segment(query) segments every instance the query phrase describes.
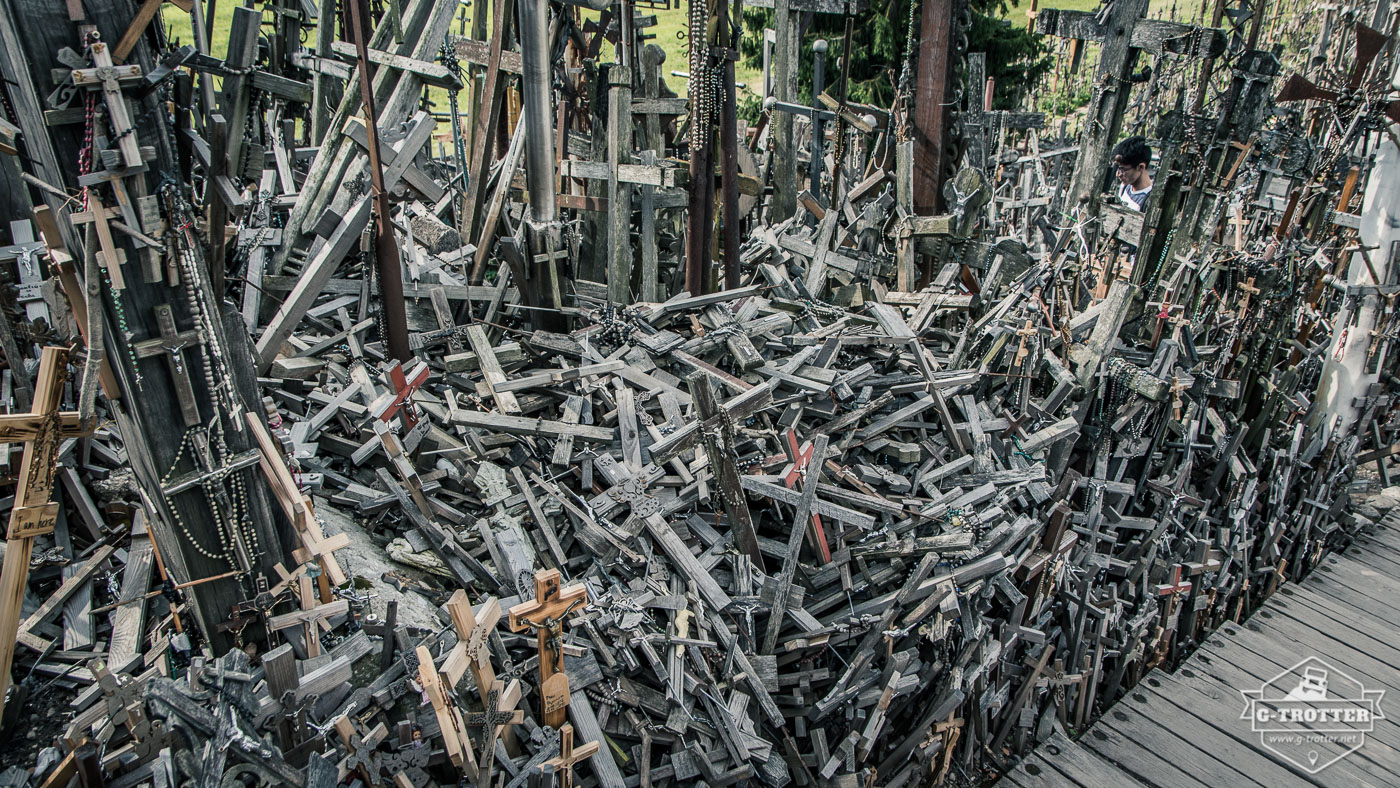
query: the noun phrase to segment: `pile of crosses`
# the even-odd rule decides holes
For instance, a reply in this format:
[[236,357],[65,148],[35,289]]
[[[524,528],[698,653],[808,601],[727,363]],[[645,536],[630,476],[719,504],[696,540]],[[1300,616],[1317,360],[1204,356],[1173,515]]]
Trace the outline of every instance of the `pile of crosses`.
[[[691,6],[687,99],[667,84],[651,6],[610,2],[586,20],[573,5],[501,0],[473,8],[469,35],[454,0],[294,3],[234,7],[226,58],[210,54],[211,2],[23,2],[0,6],[0,177],[10,236],[0,262],[18,297],[0,307],[4,475],[15,484],[0,591],[0,684],[11,731],[41,708],[63,717],[4,760],[3,785],[573,785],[916,785],[978,779],[1056,734],[1080,731],[1154,668],[1172,666],[1225,621],[1239,621],[1367,524],[1348,509],[1358,463],[1373,463],[1386,484],[1395,443],[1394,274],[1379,213],[1386,198],[1374,153],[1397,109],[1384,92],[1386,36],[1351,17],[1286,15],[1282,24],[1348,40],[1335,86],[1292,75],[1261,39],[1262,7],[1204,27],[1145,18],[1146,0],[1116,0],[1095,14],[1040,9],[1034,26],[1099,52],[1079,133],[1042,141],[1043,114],[994,110],[984,56],[960,51],[965,14],[935,0],[921,3],[918,46],[892,108],[849,99],[852,4],[794,0],[775,7],[770,96],[753,126],[738,118],[728,3]],[[1129,126],[1149,131],[1158,152],[1152,198],[1136,212],[1103,193],[1114,144]],[[815,47],[811,105],[798,102],[798,42],[804,13],[847,15],[847,36]],[[195,43],[179,47],[156,18],[189,13]]]

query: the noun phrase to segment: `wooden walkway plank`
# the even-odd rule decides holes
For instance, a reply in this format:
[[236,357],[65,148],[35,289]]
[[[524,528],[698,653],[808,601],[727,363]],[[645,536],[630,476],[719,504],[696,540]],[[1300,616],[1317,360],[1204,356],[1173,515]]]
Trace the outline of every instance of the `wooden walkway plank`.
[[1046,754],[1047,761],[1067,779],[1086,788],[1140,786],[1144,785],[1125,772],[1059,733],[1055,733],[1039,747],[1038,751]]
[[[1259,686],[1298,664],[1237,647],[1241,641],[1235,640],[1224,648],[1207,642],[1197,654],[1190,669],[1215,677],[1229,686],[1237,686],[1243,689]],[[1394,771],[1400,765],[1400,728],[1388,719],[1377,721],[1374,732],[1367,734],[1367,744],[1356,754],[1365,756],[1376,763]],[[1367,683],[1368,690],[1375,688]]]
[[1362,639],[1357,641],[1359,646],[1371,642],[1393,653],[1400,652],[1400,630],[1387,626],[1376,626],[1377,620],[1346,605],[1339,605],[1324,597],[1304,588],[1287,597],[1281,596],[1273,601],[1271,608],[1302,614],[1332,618]]
[[[1164,752],[1163,741],[1166,737],[1153,737],[1151,747],[1143,747],[1128,733],[1121,732],[1106,721],[1101,721],[1079,739],[1079,744],[1140,781],[1155,788],[1214,788],[1206,783],[1200,781],[1168,759],[1170,754]],[[1180,747],[1180,751],[1198,754],[1194,748]],[[1214,764],[1215,771],[1221,767]]]
[[1323,583],[1330,581],[1351,587],[1368,595],[1383,599],[1390,595],[1400,593],[1400,580],[1355,562],[1342,563],[1344,559],[1340,559],[1335,556],[1330,556],[1317,568],[1316,573],[1321,575],[1318,580]]
[[[1343,585],[1327,581],[1328,582],[1309,583],[1307,587],[1313,592],[1334,599],[1337,603],[1367,614],[1377,619],[1379,623],[1394,626],[1400,626],[1392,620],[1400,616],[1400,612],[1395,609],[1392,603],[1387,603]],[[1289,588],[1285,586],[1280,593]]]
[[1155,718],[1148,717],[1126,704],[1118,704],[1106,714],[1096,727],[1102,726],[1121,734],[1133,745],[1141,749],[1150,749],[1183,770],[1208,777],[1212,784],[1233,786],[1264,785],[1240,769],[1235,762],[1193,744],[1188,738],[1172,728],[1165,726]]
[[1238,689],[1218,684],[1199,674],[1185,675],[1180,670],[1178,675],[1160,674],[1160,687],[1148,687],[1146,693],[1158,701],[1157,709],[1164,704],[1176,704],[1219,732],[1239,742],[1255,754],[1256,758],[1291,773],[1295,779],[1329,788],[1351,788],[1355,786],[1389,786],[1390,781],[1369,773],[1364,767],[1343,759],[1316,775],[1309,775],[1306,771],[1263,747],[1259,737],[1241,717],[1244,707],[1244,700]]
[[[1273,616],[1266,621],[1269,636],[1278,640],[1286,648],[1291,648],[1298,656],[1298,661],[1313,654],[1345,671],[1349,668],[1358,679],[1364,681],[1367,677],[1381,684],[1390,684],[1394,679],[1386,681],[1384,677],[1396,675],[1396,668],[1376,659],[1370,655],[1284,616]],[[1257,632],[1265,631],[1252,621],[1245,626]]]
[[[1182,703],[1137,691],[1152,682],[1162,683],[1154,673],[1119,703],[1177,733],[1199,748],[1233,764],[1252,778],[1270,787],[1311,785],[1268,757],[1259,745],[1257,738],[1252,738],[1247,726],[1231,725],[1222,730],[1211,724],[1208,718],[1196,713],[1197,708],[1207,707],[1208,699],[1193,690],[1188,694],[1202,697],[1200,703],[1192,702],[1189,697]],[[1244,706],[1241,698],[1240,710]]]
[[1380,564],[1376,568],[1387,567],[1392,567],[1400,572],[1400,550],[1386,545],[1371,537],[1360,537],[1346,550],[1338,554],[1341,558]]

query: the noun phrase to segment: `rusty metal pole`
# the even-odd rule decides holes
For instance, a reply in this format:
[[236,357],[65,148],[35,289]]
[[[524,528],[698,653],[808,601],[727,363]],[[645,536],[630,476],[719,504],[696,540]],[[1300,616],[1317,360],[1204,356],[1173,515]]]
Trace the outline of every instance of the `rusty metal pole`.
[[375,218],[375,253],[383,310],[388,355],[402,362],[411,361],[403,291],[401,260],[391,221],[388,195],[384,182],[376,115],[373,99],[372,74],[368,56],[368,28],[369,12],[367,0],[350,0],[351,34],[356,48],[362,98],[366,122]]

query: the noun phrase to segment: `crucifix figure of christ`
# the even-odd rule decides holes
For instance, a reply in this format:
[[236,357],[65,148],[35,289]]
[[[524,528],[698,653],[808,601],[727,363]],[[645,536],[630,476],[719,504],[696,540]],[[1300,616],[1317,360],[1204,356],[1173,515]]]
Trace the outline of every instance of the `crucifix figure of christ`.
[[408,370],[404,369],[402,363],[396,360],[391,363],[387,371],[387,377],[393,389],[380,395],[369,405],[370,416],[386,423],[397,415],[404,430],[405,437],[404,444],[416,446],[417,440],[409,440],[408,436],[419,428],[419,414],[412,400],[413,396],[429,378],[429,369],[427,363],[418,358]]
[[588,597],[587,588],[579,583],[562,588],[562,575],[558,569],[537,572],[535,576],[535,600],[521,603],[510,608],[508,613],[510,628],[517,633],[531,628],[536,632],[539,657],[541,708],[542,723],[550,727],[559,728],[564,725],[570,697],[568,677],[564,670],[562,645],[563,621],[572,610],[587,603]]
[[565,724],[560,730],[560,755],[541,764],[541,769],[548,774],[559,774],[558,788],[574,788],[573,768],[575,764],[593,757],[601,749],[598,742],[588,742],[576,748],[573,742],[573,729],[571,724]]
[[1088,216],[1096,215],[1113,148],[1117,141],[1129,103],[1131,80],[1138,55],[1142,51],[1157,55],[1172,53],[1205,60],[1221,55],[1226,45],[1226,36],[1221,30],[1147,19],[1148,0],[1114,0],[1105,7],[1103,14],[1042,8],[1036,16],[1037,31],[1042,34],[1074,39],[1076,48],[1084,41],[1098,41],[1102,47],[1088,113],[1088,122],[1069,189],[1064,192],[1071,208],[1078,201],[1085,202]]
[[203,338],[198,330],[176,331],[172,308],[167,304],[161,304],[154,307],[160,334],[159,338],[134,343],[133,347],[138,358],[145,358],[164,355],[168,362],[184,424],[187,428],[196,426],[201,423],[198,405],[187,360],[184,351],[202,344]]
[[10,687],[10,674],[24,595],[27,585],[34,537],[53,532],[60,504],[50,501],[59,446],[61,439],[86,434],[77,424],[77,413],[59,413],[58,408],[62,396],[67,350],[59,347],[44,347],[30,415],[4,417],[2,423],[10,441],[21,440],[25,442],[9,524],[3,568],[0,572],[0,711],[3,711],[5,691]]
[[40,254],[47,248],[43,241],[34,239],[33,232],[29,220],[10,221],[12,244],[8,246],[0,246],[0,261],[15,260],[17,268],[19,284],[17,300],[25,306],[26,316],[31,321],[42,318],[52,324],[41,290],[43,279]]

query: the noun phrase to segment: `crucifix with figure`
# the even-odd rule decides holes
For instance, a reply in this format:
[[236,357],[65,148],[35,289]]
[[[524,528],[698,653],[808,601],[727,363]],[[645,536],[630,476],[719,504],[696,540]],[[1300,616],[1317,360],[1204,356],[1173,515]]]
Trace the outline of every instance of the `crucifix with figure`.
[[539,656],[541,717],[544,724],[556,728],[564,725],[570,698],[569,682],[564,669],[562,643],[564,618],[573,610],[587,603],[588,599],[587,587],[578,584],[562,587],[562,575],[558,569],[537,572],[535,576],[535,600],[521,603],[509,608],[509,627],[517,633],[531,628],[536,632]]
[[187,360],[183,351],[200,346],[204,341],[200,332],[194,329],[183,331],[176,331],[172,307],[167,304],[160,304],[152,308],[156,316],[160,334],[159,338],[134,343],[133,347],[138,358],[166,356],[185,427],[194,427],[201,423],[198,405]]
[[573,728],[571,724],[565,724],[560,730],[560,755],[546,761],[540,767],[548,774],[559,774],[558,788],[572,788],[574,784],[573,769],[575,764],[593,757],[600,749],[600,742],[588,742],[576,748],[573,742]]

